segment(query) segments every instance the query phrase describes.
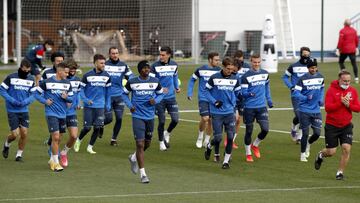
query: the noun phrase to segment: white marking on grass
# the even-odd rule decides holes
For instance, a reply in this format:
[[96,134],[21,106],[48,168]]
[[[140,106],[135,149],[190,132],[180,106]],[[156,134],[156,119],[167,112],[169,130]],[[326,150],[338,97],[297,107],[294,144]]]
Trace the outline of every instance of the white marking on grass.
[[264,188],[252,189],[230,190],[208,191],[197,191],[185,192],[187,191],[179,192],[173,192],[155,193],[141,194],[137,193],[133,194],[125,194],[103,195],[97,195],[69,196],[47,197],[22,198],[12,199],[0,199],[0,202],[25,201],[57,200],[72,199],[86,199],[99,198],[97,199],[106,198],[124,198],[131,197],[129,198],[140,197],[166,196],[181,195],[199,195],[206,194],[237,193],[242,193],[265,192],[285,192],[304,191],[315,190],[338,189],[360,189],[360,186],[335,186],[333,187],[307,187],[285,188]]
[[[283,107],[285,108],[268,108],[268,111],[286,111],[291,110],[292,112],[293,108]],[[200,111],[196,110],[179,110],[180,113],[197,113]],[[322,109],[324,109],[324,107],[319,108]]]
[[[289,131],[277,130],[271,129],[268,131],[273,132],[275,132],[285,134],[289,134],[290,136],[290,132]],[[199,121],[187,119],[178,119],[181,121],[193,123],[199,123]],[[354,140],[353,139],[353,143],[357,143],[360,141]],[[245,126],[241,125],[240,126],[240,127],[245,129]],[[170,120],[172,118],[166,117],[166,119]],[[325,138],[324,136],[320,136],[320,138]]]
[[[275,132],[285,134],[290,134],[290,132],[289,131],[277,130],[272,129],[268,130],[271,132]],[[195,120],[185,119],[181,119],[180,117],[179,121],[181,121],[193,123],[199,123],[199,121]],[[357,143],[360,141],[354,140],[353,139],[353,143]],[[170,117],[166,117],[167,120],[171,120],[171,118]],[[245,126],[241,125],[240,126],[240,127],[245,129]],[[320,136],[320,138],[325,138],[324,136]],[[126,114],[130,115],[132,114],[128,113]],[[193,110],[188,110],[191,111],[195,111]]]

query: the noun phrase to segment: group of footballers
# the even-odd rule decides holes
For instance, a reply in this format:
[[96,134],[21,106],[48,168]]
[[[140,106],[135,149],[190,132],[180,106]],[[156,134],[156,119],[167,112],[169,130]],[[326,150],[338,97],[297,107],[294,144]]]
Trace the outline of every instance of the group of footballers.
[[[39,83],[30,73],[35,66],[32,61],[24,59],[16,73],[8,75],[1,85],[0,94],[5,98],[10,129],[10,133],[5,140],[2,152],[3,158],[8,158],[10,143],[19,137],[18,148],[15,161],[23,161],[22,154],[25,146],[29,124],[28,106],[36,100],[45,105],[45,114],[50,135],[48,141],[50,158],[48,162],[51,170],[57,172],[68,166],[67,154],[72,147],[78,153],[84,136],[94,128],[86,151],[91,154],[96,154],[93,148],[98,137],[101,138],[104,132],[104,126],[112,122],[114,110],[115,120],[110,145],[117,146],[117,138],[121,128],[125,104],[132,114],[133,133],[136,143],[136,151],[128,156],[133,174],[140,172],[141,183],[150,183],[144,167],[144,152],[150,145],[154,128],[155,113],[158,117],[158,137],[160,150],[165,152],[170,146],[170,136],[179,121],[179,111],[175,95],[180,92],[177,63],[171,58],[172,50],[168,47],[161,47],[158,61],[150,65],[148,61],[140,61],[137,66],[139,76],[135,76],[127,64],[119,60],[119,50],[115,47],[110,47],[108,61],[101,53],[93,56],[94,68],[83,75],[82,79],[76,76],[79,66],[73,59],[65,60],[62,52],[54,52],[51,56],[53,67],[45,70]],[[214,147],[214,162],[220,162],[220,147],[224,128],[226,135],[224,142],[225,150],[222,165],[222,169],[228,169],[233,147],[237,148],[235,140],[242,119],[246,127],[244,139],[246,162],[254,162],[252,152],[257,159],[261,157],[259,145],[265,138],[269,131],[268,109],[273,107],[269,82],[269,73],[261,67],[261,58],[257,53],[250,57],[250,64],[244,62],[243,51],[237,51],[233,57],[225,57],[220,68],[220,57],[217,52],[208,53],[208,63],[196,69],[188,83],[187,98],[192,101],[195,81],[198,80],[198,101],[200,117],[198,137],[196,141],[196,148],[205,148],[204,158],[209,160]],[[291,133],[293,140],[301,143],[300,161],[306,162],[310,154],[310,145],[319,138],[322,122],[320,107],[324,105],[324,77],[318,72],[316,59],[310,57],[310,48],[302,47],[300,51],[300,60],[289,66],[282,79],[290,90],[295,114]],[[78,137],[78,123],[76,111],[83,107],[83,127]],[[68,128],[70,138],[60,151],[60,141],[62,135]],[[253,141],[252,136],[255,119],[261,130]],[[317,169],[326,155],[324,150],[316,160]],[[165,130],[165,111],[172,117],[168,126]],[[308,139],[310,126],[314,133]],[[128,80],[124,86],[123,79]],[[345,102],[350,102],[348,97]]]

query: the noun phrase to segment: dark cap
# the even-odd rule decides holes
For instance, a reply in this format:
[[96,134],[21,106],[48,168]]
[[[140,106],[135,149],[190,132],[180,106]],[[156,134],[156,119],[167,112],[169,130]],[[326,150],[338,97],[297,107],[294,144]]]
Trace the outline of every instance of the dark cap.
[[316,58],[310,58],[307,64],[307,68],[309,68],[313,66],[316,66],[317,68],[317,62]]
[[140,72],[143,68],[148,67],[150,68],[150,65],[148,61],[146,60],[142,60],[144,61],[140,61],[137,66],[138,71],[140,74]]

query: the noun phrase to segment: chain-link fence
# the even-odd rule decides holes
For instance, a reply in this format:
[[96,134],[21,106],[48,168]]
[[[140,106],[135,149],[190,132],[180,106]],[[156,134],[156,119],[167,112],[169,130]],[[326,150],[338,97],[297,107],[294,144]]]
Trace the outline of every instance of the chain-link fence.
[[[55,49],[63,51],[67,57],[71,57],[78,61],[91,61],[91,57],[96,53],[101,53],[106,55],[110,46],[114,46],[118,47],[121,53],[121,59],[129,61],[136,61],[142,59],[153,59],[158,55],[159,47],[164,46],[170,46],[179,57],[185,58],[191,56],[192,36],[192,0],[174,1],[152,0],[102,0],[104,1],[93,0],[22,0],[22,22],[21,45],[22,56],[32,47],[38,43],[42,43],[47,39],[52,39],[55,43]],[[14,42],[9,44],[9,55],[13,55],[11,51],[15,49],[15,18],[9,18],[9,41]],[[13,3],[9,1],[11,5],[16,7]]]

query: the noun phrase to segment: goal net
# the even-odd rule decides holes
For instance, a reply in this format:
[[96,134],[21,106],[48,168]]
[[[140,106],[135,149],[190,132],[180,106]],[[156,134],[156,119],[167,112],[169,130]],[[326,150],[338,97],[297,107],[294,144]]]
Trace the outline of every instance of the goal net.
[[22,53],[25,54],[28,49],[38,43],[42,43],[45,39],[52,39],[55,43],[55,50],[62,50],[67,58],[73,58],[77,61],[91,62],[92,56],[96,53],[107,55],[109,47],[114,46],[119,48],[121,54],[121,59],[128,61],[137,61],[143,59],[155,59],[158,55],[160,46],[168,46],[172,48],[175,53],[180,53],[183,58],[191,56],[192,30],[192,0],[174,1],[154,0],[52,0],[22,0],[22,29],[28,33],[22,35]]

